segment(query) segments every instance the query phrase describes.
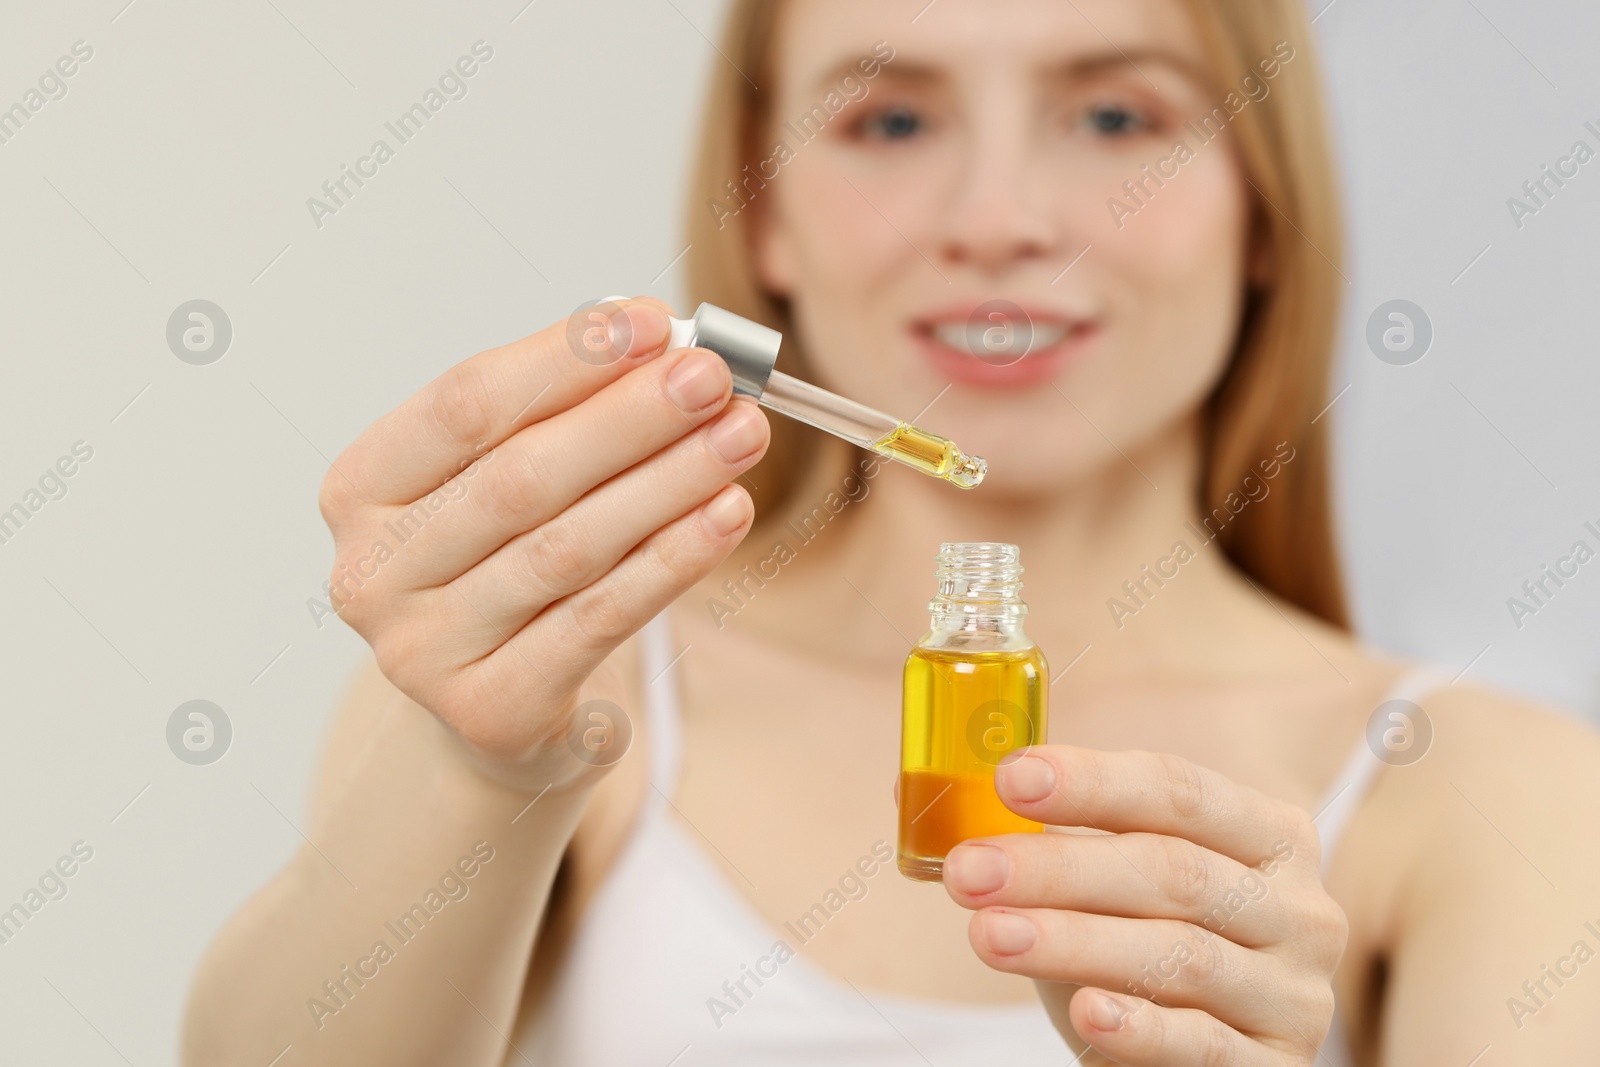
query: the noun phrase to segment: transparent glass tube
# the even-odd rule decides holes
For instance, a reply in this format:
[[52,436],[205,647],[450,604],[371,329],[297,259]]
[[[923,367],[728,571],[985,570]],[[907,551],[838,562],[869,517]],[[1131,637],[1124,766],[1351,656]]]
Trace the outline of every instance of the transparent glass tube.
[[983,458],[962,452],[954,443],[871,408],[785,374],[773,370],[758,402],[763,406],[963,488],[972,488],[982,481],[988,469]]

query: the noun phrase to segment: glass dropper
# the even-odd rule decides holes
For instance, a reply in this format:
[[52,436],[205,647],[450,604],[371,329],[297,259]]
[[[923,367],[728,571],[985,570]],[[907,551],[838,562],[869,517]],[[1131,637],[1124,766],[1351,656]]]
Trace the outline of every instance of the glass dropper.
[[952,441],[778,371],[771,371],[765,390],[757,398],[761,405],[963,488],[972,488],[982,481],[988,469],[983,458],[964,453]]
[[[733,375],[734,393],[752,396],[760,405],[967,490],[981,483],[988,469],[983,458],[962,452],[954,442],[774,369],[782,335],[777,331],[709,303],[701,303],[691,320],[672,317],[670,348],[695,346],[713,350],[726,361]],[[626,297],[608,297],[607,302],[622,301]]]

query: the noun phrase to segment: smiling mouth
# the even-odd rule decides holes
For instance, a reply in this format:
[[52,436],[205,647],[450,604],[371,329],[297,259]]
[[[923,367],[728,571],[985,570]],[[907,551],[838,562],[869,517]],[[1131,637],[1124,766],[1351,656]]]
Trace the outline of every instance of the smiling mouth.
[[966,357],[984,366],[1004,367],[1016,364],[1028,357],[1036,357],[1051,353],[1067,343],[1083,338],[1096,329],[1093,321],[1038,321],[990,324],[979,322],[947,320],[917,323],[913,330],[931,348],[952,357]]
[[1052,347],[1082,328],[1085,324],[1070,327],[1064,324],[1050,323],[1029,324],[1018,327],[981,326],[963,323],[946,322],[932,325],[925,334],[948,349],[989,362],[1008,364]]

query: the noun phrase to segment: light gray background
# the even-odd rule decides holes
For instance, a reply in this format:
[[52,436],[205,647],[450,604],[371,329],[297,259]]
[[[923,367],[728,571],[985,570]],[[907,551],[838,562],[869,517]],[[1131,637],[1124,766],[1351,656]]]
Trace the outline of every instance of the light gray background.
[[[0,554],[0,664],[7,726],[0,752],[0,909],[11,905],[79,838],[95,855],[0,953],[0,1051],[6,1061],[154,1065],[176,1061],[178,1015],[192,965],[221,922],[299,843],[309,779],[329,715],[366,646],[336,622],[318,630],[307,610],[332,557],[314,499],[325,465],[367,424],[458,358],[527,333],[608,292],[657,293],[682,307],[677,270],[684,160],[721,15],[717,0],[313,4],[303,0],[98,0],[9,9],[0,28],[0,106],[8,106],[80,38],[96,54],[0,153],[0,292],[6,359],[0,402],[0,508],[9,507],[79,438],[95,455]],[[1342,523],[1361,630],[1379,644],[1594,715],[1599,712],[1600,560],[1517,631],[1504,601],[1600,519],[1595,457],[1594,256],[1600,159],[1518,232],[1504,202],[1600,119],[1596,8],[1572,0],[1336,0],[1320,16],[1354,239],[1343,348],[1330,396],[1349,386],[1327,415],[1337,432]],[[304,203],[480,38],[495,57],[340,213],[314,228]],[[1437,331],[1430,354],[1408,368],[1379,363],[1362,341],[1368,313],[1393,297],[1420,303]],[[190,699],[214,700],[232,717],[233,748],[212,767],[186,766],[165,747],[167,716]],[[182,364],[164,342],[168,314],[195,297],[219,303],[233,321],[233,347],[211,367]]]

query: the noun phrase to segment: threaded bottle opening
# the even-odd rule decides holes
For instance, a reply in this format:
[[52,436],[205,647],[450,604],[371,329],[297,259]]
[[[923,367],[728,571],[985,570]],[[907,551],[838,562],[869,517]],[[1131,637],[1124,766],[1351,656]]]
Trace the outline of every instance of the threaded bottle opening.
[[1013,544],[993,542],[943,543],[937,556],[937,594],[929,605],[936,620],[958,614],[1013,617],[1025,614],[1027,609],[1020,598],[1022,568],[1019,547]]

